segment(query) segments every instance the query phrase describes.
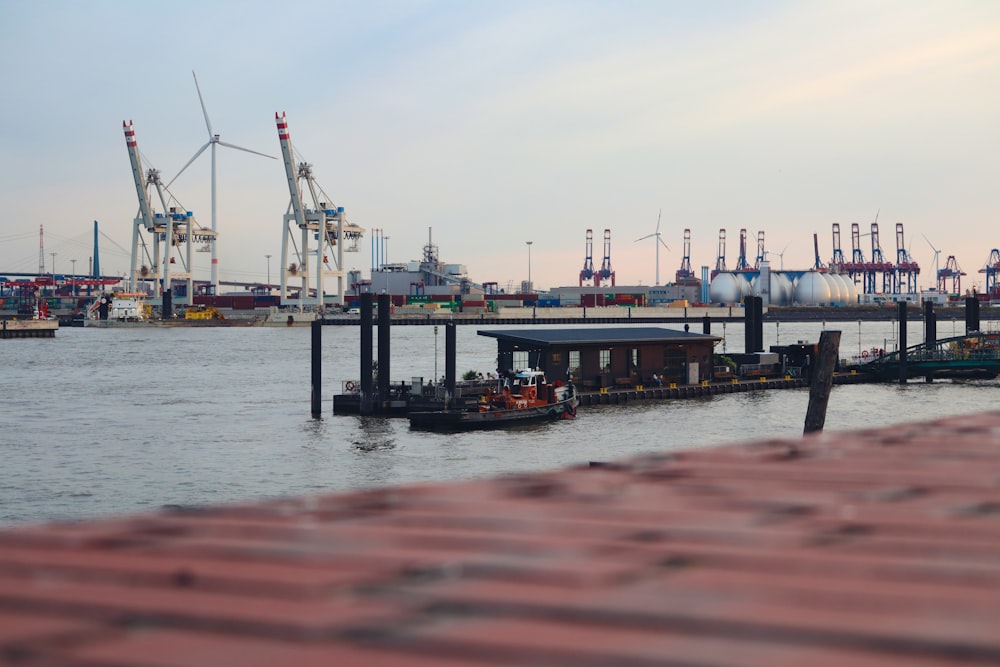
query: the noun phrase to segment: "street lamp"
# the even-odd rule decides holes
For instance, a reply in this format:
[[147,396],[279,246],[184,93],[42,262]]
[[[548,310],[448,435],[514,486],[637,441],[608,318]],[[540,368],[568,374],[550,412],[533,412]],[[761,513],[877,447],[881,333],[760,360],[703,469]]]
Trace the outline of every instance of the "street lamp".
[[532,279],[531,274],[531,246],[534,241],[525,241],[528,249],[528,283],[529,291],[533,291]]
[[271,254],[267,254],[265,255],[267,262],[267,283],[268,289],[270,292],[270,259],[272,255]]

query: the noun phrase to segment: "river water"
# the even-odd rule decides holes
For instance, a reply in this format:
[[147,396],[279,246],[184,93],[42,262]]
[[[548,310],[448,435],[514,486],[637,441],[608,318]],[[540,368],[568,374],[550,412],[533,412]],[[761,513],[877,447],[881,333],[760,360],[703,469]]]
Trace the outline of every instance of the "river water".
[[[310,330],[306,328],[64,328],[52,339],[3,340],[3,365],[0,371],[0,525],[96,517],[151,510],[167,505],[199,505],[419,482],[461,480],[619,459],[645,453],[801,434],[809,390],[777,390],[580,409],[576,419],[503,431],[443,435],[409,430],[407,420],[333,415],[330,401],[345,381],[358,378],[359,328],[323,327],[323,416],[310,416]],[[921,380],[906,384],[838,386],[832,389],[826,431],[854,429],[996,409],[1000,395],[1000,382],[926,384]],[[392,329],[392,380],[441,376],[444,372],[444,330],[428,326],[400,326]],[[457,328],[457,371],[495,369],[496,340],[476,334],[486,326],[462,325]],[[892,349],[896,334],[891,323],[830,323],[842,331],[841,357],[872,347]],[[765,345],[819,339],[822,323],[766,323]],[[718,351],[742,352],[743,324],[713,324],[713,334],[726,336]],[[911,322],[907,333],[910,344],[922,341],[921,323]],[[939,339],[953,334],[951,322],[938,322]]]

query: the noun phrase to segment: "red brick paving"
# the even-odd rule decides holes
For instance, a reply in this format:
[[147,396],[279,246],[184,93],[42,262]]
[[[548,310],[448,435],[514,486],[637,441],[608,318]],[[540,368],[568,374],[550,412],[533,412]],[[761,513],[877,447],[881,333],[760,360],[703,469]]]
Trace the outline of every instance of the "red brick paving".
[[897,427],[649,456],[597,466],[474,482],[394,488],[75,523],[19,527],[0,532],[0,665],[152,666],[376,665],[410,667],[437,665],[673,665],[677,666],[1000,665],[1000,412]]

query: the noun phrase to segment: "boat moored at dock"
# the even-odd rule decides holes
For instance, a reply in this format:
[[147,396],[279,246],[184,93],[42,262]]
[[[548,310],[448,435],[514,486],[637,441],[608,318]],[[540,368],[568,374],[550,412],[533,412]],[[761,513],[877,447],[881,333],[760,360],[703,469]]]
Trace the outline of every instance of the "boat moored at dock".
[[508,374],[487,388],[475,406],[429,411],[411,411],[408,415],[412,428],[435,430],[465,430],[504,427],[524,423],[574,418],[579,401],[579,396],[573,384],[559,381],[549,384],[541,371],[531,370]]

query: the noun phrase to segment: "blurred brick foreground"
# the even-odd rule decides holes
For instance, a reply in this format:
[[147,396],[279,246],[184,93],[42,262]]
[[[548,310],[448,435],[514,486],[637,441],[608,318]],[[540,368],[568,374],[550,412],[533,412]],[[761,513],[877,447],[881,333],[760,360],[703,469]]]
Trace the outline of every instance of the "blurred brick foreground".
[[32,526],[0,532],[0,664],[93,666],[424,665],[764,665],[771,666],[1000,664],[1000,412],[890,428],[640,458],[615,464],[473,482],[408,487],[58,525]]

